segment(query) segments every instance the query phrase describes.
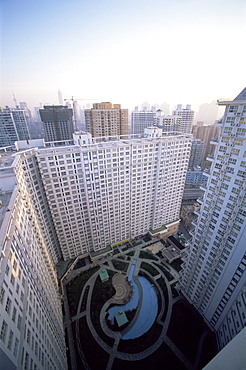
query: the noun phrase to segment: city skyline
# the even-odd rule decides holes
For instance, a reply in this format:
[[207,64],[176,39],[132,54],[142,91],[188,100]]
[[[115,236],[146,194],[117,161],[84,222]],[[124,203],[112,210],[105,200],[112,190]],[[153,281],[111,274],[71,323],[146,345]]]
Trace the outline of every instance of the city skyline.
[[[243,67],[244,58],[235,59],[233,54],[228,53],[221,63],[221,57],[225,54],[228,43],[232,44],[234,50],[240,50],[240,54],[244,53],[242,43],[245,32],[245,3],[239,0],[233,2],[216,0],[212,2],[176,1],[171,3],[166,1],[142,2],[137,1],[120,3],[111,1],[93,1],[89,3],[75,0],[71,2],[63,1],[35,2],[35,8],[29,0],[19,3],[14,0],[6,2],[2,1],[1,12],[1,47],[2,55],[1,76],[2,88],[0,106],[13,105],[13,92],[18,101],[27,101],[31,109],[40,102],[54,104],[58,102],[57,92],[60,88],[64,98],[90,99],[119,102],[123,108],[131,108],[146,99],[152,105],[166,101],[170,104],[191,104],[193,109],[197,109],[200,104],[207,103],[218,98],[232,98],[242,89],[240,71]],[[234,73],[224,78],[225,74],[235,65]]]

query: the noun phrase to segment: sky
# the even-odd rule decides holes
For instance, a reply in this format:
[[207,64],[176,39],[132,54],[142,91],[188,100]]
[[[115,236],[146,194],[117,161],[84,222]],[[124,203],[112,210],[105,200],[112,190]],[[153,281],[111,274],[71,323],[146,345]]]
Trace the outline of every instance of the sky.
[[1,54],[1,81],[0,106],[14,106],[13,92],[18,102],[26,101],[29,107],[39,106],[40,102],[54,104],[58,104],[58,89],[62,92],[63,98],[85,99],[80,104],[92,102],[86,99],[94,99],[121,104],[123,108],[131,108],[147,101],[152,105],[166,102],[173,106],[177,104],[191,104],[195,110],[201,104],[222,98],[235,98],[246,85],[246,70],[245,66],[246,54],[246,0],[86,0],[0,0],[1,24],[0,42]]

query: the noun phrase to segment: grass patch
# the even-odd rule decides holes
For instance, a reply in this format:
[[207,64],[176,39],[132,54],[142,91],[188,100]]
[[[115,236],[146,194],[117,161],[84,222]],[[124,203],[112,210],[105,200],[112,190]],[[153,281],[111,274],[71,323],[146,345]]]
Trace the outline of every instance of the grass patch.
[[85,311],[87,303],[87,299],[89,291],[89,287],[88,285],[85,289],[84,294],[82,299],[80,312],[81,312]]
[[147,235],[143,237],[143,239],[146,243],[147,242],[151,241],[151,237]]
[[134,241],[130,243],[132,244],[133,248],[134,246],[138,246],[138,245],[142,244],[142,241]]
[[170,323],[167,334],[172,341],[191,362],[195,360],[200,338],[205,328],[205,325],[200,317],[190,307],[187,302],[180,300],[173,305]]
[[175,287],[177,283],[175,283],[171,285],[172,295],[173,298],[175,298],[179,296],[179,294],[176,288]]
[[174,279],[174,278],[172,274],[168,271],[167,270],[163,265],[159,264],[157,264],[155,263],[156,266],[160,269],[161,269],[161,270],[167,278],[169,282],[170,281]]
[[129,264],[123,261],[117,260],[112,260],[112,263],[115,269],[122,270],[120,271],[126,272]]
[[123,340],[121,339],[118,346],[118,350],[124,353],[138,353],[144,351],[156,342],[160,335],[162,330],[162,326],[156,322],[152,325],[152,326],[146,333],[139,337],[134,339],[127,340]]
[[187,370],[186,366],[181,363],[180,361],[164,341],[161,346],[151,355],[141,360],[137,361],[126,361],[115,358],[113,363],[112,370],[144,370],[142,369],[161,370],[163,369],[168,370]]
[[119,253],[120,253],[119,249],[117,248],[116,247],[113,251],[113,255],[115,255]]
[[159,259],[150,251],[148,250],[144,251],[146,250],[141,250],[139,256],[141,257],[139,258],[145,259],[157,260],[156,261]]
[[74,268],[75,269],[79,269],[77,268],[84,267],[86,264],[84,258],[82,258],[78,260]]
[[[93,337],[90,331],[85,317],[82,317],[79,321],[79,327],[81,347],[82,347],[83,353],[87,361],[90,368],[93,369],[106,369],[107,364],[109,359],[109,354],[102,349],[102,348]],[[80,359],[77,364],[79,369],[84,369],[83,363]]]
[[159,272],[151,265],[145,262],[142,262],[140,268],[144,269],[145,270],[151,274],[153,276],[155,276],[159,274]]
[[132,256],[136,253],[134,251],[129,251],[131,252],[127,253],[127,256]]
[[94,327],[98,334],[108,345],[112,346],[114,340],[106,335],[102,329],[100,323],[100,313],[103,306],[108,299],[112,297],[115,293],[115,289],[111,283],[112,277],[115,273],[115,272],[108,270],[107,269],[109,276],[109,280],[102,283],[99,276],[97,278],[93,289],[91,301],[91,311],[90,309],[91,319]]
[[99,270],[99,266],[94,266],[96,267],[93,267],[88,270],[84,271],[69,282],[66,286],[67,295],[69,307],[70,315],[72,316],[76,315],[77,311],[77,308],[81,293],[86,283],[92,275],[98,271]]
[[215,357],[218,352],[218,348],[217,344],[216,337],[215,333],[209,332],[205,338],[204,339],[202,346],[202,350],[201,355],[199,361],[198,367],[199,369],[203,369],[208,363],[209,362]]
[[159,285],[162,291],[164,296],[165,306],[163,314],[161,318],[162,322],[164,322],[165,321],[168,309],[169,300],[168,296],[168,292],[166,284],[162,276],[161,278],[157,279],[156,281]]
[[170,264],[171,268],[172,267],[178,272],[182,269],[181,264],[184,262],[180,259],[182,258],[175,260],[171,263]]

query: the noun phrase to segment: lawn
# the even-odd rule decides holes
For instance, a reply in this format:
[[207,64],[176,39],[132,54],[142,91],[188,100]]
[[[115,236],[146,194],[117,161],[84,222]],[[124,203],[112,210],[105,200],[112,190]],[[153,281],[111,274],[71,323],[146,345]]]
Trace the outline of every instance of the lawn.
[[180,300],[173,305],[170,323],[167,334],[172,341],[191,362],[194,362],[196,355],[199,343],[200,338],[202,334],[206,327],[202,320],[202,318],[192,310],[190,306],[184,300]]

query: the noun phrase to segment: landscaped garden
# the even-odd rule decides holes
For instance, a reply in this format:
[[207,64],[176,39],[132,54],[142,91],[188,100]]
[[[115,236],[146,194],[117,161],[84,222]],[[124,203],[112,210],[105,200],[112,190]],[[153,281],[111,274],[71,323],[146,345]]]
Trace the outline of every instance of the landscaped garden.
[[[166,342],[161,339],[163,334],[163,324],[171,317],[166,335],[169,339],[183,354],[191,364],[195,361],[200,340],[205,330],[207,335],[202,346],[202,352],[198,369],[202,368],[216,353],[216,342],[214,337],[208,329],[201,318],[179,294],[175,288],[177,272],[172,269],[174,267],[176,271],[180,270],[180,263],[176,262],[167,266],[162,257],[158,258],[150,251],[140,250],[137,257],[134,250],[128,251],[128,247],[120,246],[115,249],[111,259],[101,263],[107,271],[108,280],[101,281],[98,271],[101,265],[87,269],[67,283],[66,287],[70,313],[71,317],[77,314],[79,300],[82,293],[80,313],[82,317],[75,321],[72,326],[74,335],[77,364],[78,368],[83,369],[85,359],[91,370],[98,369],[106,369],[111,354],[107,348],[112,348],[115,344],[115,337],[111,333],[127,333],[127,328],[134,324],[138,316],[139,308],[126,310],[125,314],[128,321],[120,327],[116,321],[110,323],[105,312],[105,323],[108,329],[106,333],[100,317],[103,306],[113,297],[117,297],[116,290],[111,280],[116,273],[125,277],[128,270],[132,265],[136,266],[136,261],[139,260],[138,276],[142,276],[148,280],[151,288],[155,290],[158,307],[156,319],[149,329],[145,333],[134,339],[118,339],[114,360],[112,362],[112,369],[119,370],[127,368],[137,370],[141,368],[176,370],[187,369],[184,365]],[[136,361],[125,360],[117,358],[117,353],[140,356]],[[141,354],[158,342],[159,343],[154,352],[141,359]],[[91,324],[102,342],[106,347],[100,345],[90,330]],[[174,298],[179,299],[175,304],[171,305]],[[91,312],[86,312],[89,303]],[[173,285],[167,286],[170,281]],[[88,303],[89,293],[91,298]],[[137,245],[141,244],[138,239]]]

